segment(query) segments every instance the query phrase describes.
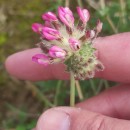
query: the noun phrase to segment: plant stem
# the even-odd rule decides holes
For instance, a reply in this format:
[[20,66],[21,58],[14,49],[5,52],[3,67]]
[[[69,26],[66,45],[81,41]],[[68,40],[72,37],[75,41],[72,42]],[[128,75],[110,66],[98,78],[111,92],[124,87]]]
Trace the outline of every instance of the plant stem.
[[78,94],[80,100],[83,100],[84,99],[83,94],[81,88],[81,87],[78,80],[76,80],[75,83],[76,83],[76,87]]
[[106,18],[112,29],[114,33],[118,33],[118,31],[114,24],[109,15],[107,15]]
[[120,17],[122,21],[123,24],[126,24],[126,20],[125,17],[126,9],[125,11],[126,7],[126,4],[124,0],[120,0],[121,13]]
[[26,84],[28,88],[32,91],[36,93],[37,98],[42,101],[48,106],[50,107],[54,107],[54,106],[45,96],[37,87],[30,82],[28,81],[26,81]]
[[93,80],[91,79],[89,79],[90,84],[94,94],[95,96],[97,94],[96,87]]
[[58,104],[58,98],[60,91],[60,89],[62,82],[63,81],[59,80],[56,87],[56,93],[54,99],[54,105],[57,106]]
[[69,7],[69,0],[65,0],[65,6],[68,7]]
[[105,7],[105,1],[104,0],[100,0],[100,4],[102,9],[106,8]]
[[110,88],[109,87],[109,84],[107,80],[104,80],[104,84],[106,89]]
[[[117,33],[118,32],[117,29],[114,24],[109,15],[107,15],[106,18],[112,29],[113,29],[114,33]],[[100,4],[102,10],[103,9],[106,7],[105,2],[104,0],[100,0]]]
[[73,72],[70,72],[70,106],[73,107],[75,106],[75,80]]
[[82,7],[83,7],[82,0],[77,0],[79,6]]

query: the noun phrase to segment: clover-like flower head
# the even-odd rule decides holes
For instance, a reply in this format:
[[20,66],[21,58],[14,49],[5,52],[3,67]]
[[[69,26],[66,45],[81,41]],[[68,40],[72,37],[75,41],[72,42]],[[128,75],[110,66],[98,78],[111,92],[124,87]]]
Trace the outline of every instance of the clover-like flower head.
[[41,42],[37,44],[41,49],[42,53],[34,55],[32,58],[33,61],[46,66],[46,65],[59,63],[61,62],[67,65],[67,70],[73,72],[75,78],[82,79],[89,78],[93,78],[95,74],[95,71],[102,71],[104,68],[103,64],[98,60],[96,54],[95,56],[95,51],[97,51],[93,46],[93,41],[101,31],[102,29],[102,22],[98,19],[96,27],[92,29],[88,29],[88,28],[87,24],[90,18],[90,14],[88,10],[77,7],[77,11],[79,16],[79,22],[75,27],[74,22],[74,17],[72,11],[67,7],[59,7],[58,10],[58,14],[59,18],[52,12],[48,12],[42,15],[42,19],[45,20],[45,24],[35,23],[32,26],[32,30],[40,35]]

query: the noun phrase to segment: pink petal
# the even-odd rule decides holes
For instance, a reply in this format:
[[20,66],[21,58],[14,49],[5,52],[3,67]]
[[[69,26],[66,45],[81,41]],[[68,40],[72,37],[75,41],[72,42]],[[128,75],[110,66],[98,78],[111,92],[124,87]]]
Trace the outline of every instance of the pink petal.
[[50,48],[49,53],[51,57],[56,58],[65,58],[66,54],[66,52],[64,50],[57,46],[54,46]]
[[97,24],[96,29],[98,33],[101,32],[103,24],[99,19],[97,22]]
[[32,26],[32,30],[37,33],[38,33],[42,30],[43,26],[42,24],[37,23],[33,23]]
[[43,13],[42,18],[43,20],[50,21],[50,22],[53,21],[58,21],[58,20],[55,14],[51,12],[48,12],[44,14]]
[[45,65],[45,66],[49,64],[50,62],[48,57],[44,54],[37,54],[32,57],[32,61],[36,62],[37,63]]
[[69,40],[70,46],[72,50],[76,51],[80,49],[80,45],[79,41],[73,38],[70,38]]
[[60,35],[59,31],[48,27],[44,27],[42,30],[43,35],[46,39],[51,40],[55,40],[60,38]]
[[72,11],[67,7],[63,8],[65,7],[59,7],[58,10],[58,14],[61,21],[67,26],[72,28],[74,25],[74,19]]
[[86,9],[82,9],[79,7],[77,7],[77,11],[80,17],[81,21],[85,24],[89,21],[90,17],[89,11]]

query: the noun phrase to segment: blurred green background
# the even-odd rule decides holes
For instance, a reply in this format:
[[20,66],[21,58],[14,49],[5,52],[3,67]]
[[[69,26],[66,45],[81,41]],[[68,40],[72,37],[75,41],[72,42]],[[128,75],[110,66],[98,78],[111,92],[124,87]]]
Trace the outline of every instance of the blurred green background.
[[[58,105],[69,105],[69,81],[49,81],[33,83],[29,81],[22,81],[8,75],[4,67],[4,62],[7,56],[16,52],[30,48],[35,47],[34,43],[38,42],[39,38],[32,32],[31,28],[31,24],[35,22],[42,22],[41,18],[41,14],[45,12],[50,11],[56,12],[57,7],[61,5],[63,6],[68,5],[68,1],[62,0],[16,0],[0,0],[0,123],[0,130],[29,130],[34,127],[39,116],[43,111],[51,107]],[[95,26],[96,19],[100,18],[104,23],[103,30],[100,36],[105,36],[117,33],[129,31],[130,23],[130,14],[129,16],[130,8],[130,0],[71,0],[69,5],[72,10],[77,18],[75,6],[79,5],[88,9],[91,13],[91,25]],[[86,81],[82,81],[80,82],[83,93],[85,99],[95,95],[107,88],[111,87],[115,83],[108,81],[97,79]],[[78,102],[81,100],[78,95],[78,92],[76,92],[76,101]]]

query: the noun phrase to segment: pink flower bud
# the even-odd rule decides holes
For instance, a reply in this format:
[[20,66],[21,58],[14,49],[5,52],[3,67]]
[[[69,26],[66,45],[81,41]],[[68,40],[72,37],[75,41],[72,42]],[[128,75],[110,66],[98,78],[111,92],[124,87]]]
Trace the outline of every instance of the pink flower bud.
[[45,21],[44,26],[46,27],[50,27],[51,29],[52,26],[50,22],[49,21]]
[[98,33],[101,32],[103,24],[99,19],[97,22],[97,24],[96,29]]
[[33,23],[32,26],[32,30],[37,33],[41,32],[43,27],[43,25],[38,23]]
[[65,7],[59,7],[58,10],[58,14],[61,21],[67,26],[72,28],[74,25],[74,19],[72,11],[67,7],[63,8]]
[[86,37],[87,39],[92,38],[96,37],[95,36],[95,31],[93,30],[87,30],[86,33]]
[[70,46],[72,50],[76,51],[80,49],[80,45],[79,41],[73,38],[70,38],[69,40]]
[[58,20],[55,14],[51,12],[48,12],[42,15],[42,19],[50,22],[53,21],[58,21]]
[[42,64],[46,66],[46,65],[50,64],[49,58],[44,54],[37,54],[32,57],[32,61],[33,61],[37,63]]
[[89,11],[86,9],[82,9],[79,7],[77,7],[77,11],[80,17],[80,18],[85,25],[88,21],[89,21],[90,17]]
[[49,51],[49,55],[54,58],[59,58],[64,59],[66,55],[66,52],[62,49],[57,46],[52,46],[54,47],[51,47]]
[[59,31],[48,27],[43,27],[42,31],[43,35],[43,37],[44,37],[48,40],[55,40],[60,38],[60,34]]

